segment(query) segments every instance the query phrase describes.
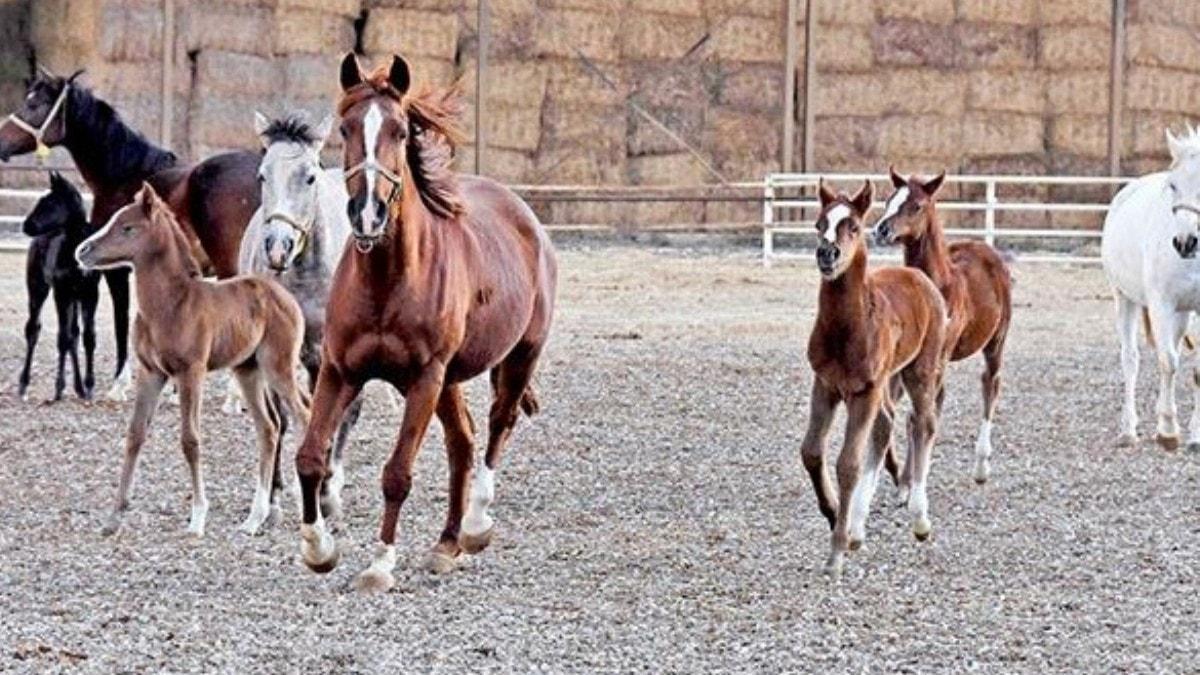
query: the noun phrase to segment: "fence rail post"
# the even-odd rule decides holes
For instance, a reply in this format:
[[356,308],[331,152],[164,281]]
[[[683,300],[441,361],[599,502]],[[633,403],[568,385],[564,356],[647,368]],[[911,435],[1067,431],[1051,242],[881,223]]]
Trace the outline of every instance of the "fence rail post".
[[764,182],[763,221],[762,260],[764,267],[770,267],[773,253],[774,198],[775,196],[772,175],[768,175]]
[[985,214],[985,241],[990,246],[994,246],[996,238],[996,206],[997,202],[996,189],[996,183],[994,179],[989,179],[986,184],[986,191],[985,200],[987,204],[987,208]]

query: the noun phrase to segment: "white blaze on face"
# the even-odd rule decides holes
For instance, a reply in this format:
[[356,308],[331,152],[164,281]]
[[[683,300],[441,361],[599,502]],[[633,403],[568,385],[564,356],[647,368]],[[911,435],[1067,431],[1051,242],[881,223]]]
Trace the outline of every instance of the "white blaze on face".
[[837,239],[837,227],[843,220],[851,215],[851,211],[849,207],[843,204],[838,204],[828,211],[826,215],[826,228],[823,234],[824,239],[830,243],[836,243]]
[[377,104],[372,103],[370,108],[364,119],[364,175],[366,182],[366,190],[362,210],[362,219],[364,228],[373,227],[376,219],[374,194],[377,175],[376,147],[383,120],[383,116]]
[[889,199],[885,206],[885,210],[878,222],[882,223],[899,213],[900,209],[908,199],[910,192],[909,187],[901,187]]

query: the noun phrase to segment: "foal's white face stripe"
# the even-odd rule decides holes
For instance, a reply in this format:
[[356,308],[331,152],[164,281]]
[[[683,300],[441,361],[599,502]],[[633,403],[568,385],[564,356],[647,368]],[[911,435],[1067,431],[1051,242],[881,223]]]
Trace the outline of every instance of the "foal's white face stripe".
[[375,207],[373,198],[377,174],[376,151],[378,138],[383,122],[383,115],[376,103],[372,103],[369,110],[364,118],[364,153],[365,161],[363,171],[366,182],[366,191],[362,214],[363,224],[374,224]]
[[826,216],[826,228],[822,236],[830,243],[836,243],[837,237],[837,227],[843,220],[851,215],[851,211],[847,205],[839,204],[831,209]]
[[878,222],[884,222],[889,218],[897,214],[902,206],[908,199],[910,191],[908,187],[900,187],[897,191],[887,202],[884,213],[881,217]]

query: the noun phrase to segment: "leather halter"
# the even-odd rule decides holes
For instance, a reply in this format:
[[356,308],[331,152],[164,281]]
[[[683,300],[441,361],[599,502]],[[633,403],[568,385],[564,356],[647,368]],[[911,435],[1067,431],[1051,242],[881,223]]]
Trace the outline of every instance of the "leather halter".
[[269,222],[277,220],[282,222],[292,227],[298,233],[298,240],[295,252],[292,257],[293,259],[300,256],[306,248],[310,237],[312,224],[306,225],[298,221],[291,216],[281,211],[276,211],[266,216],[263,222]]
[[1187,211],[1200,216],[1200,207],[1191,204],[1181,203],[1172,206],[1172,214],[1176,214],[1181,211]]
[[66,83],[46,117],[39,127],[35,127],[13,113],[7,117],[6,122],[13,124],[33,137],[36,143],[35,155],[42,161],[50,154],[50,148],[43,142],[43,136],[60,111],[65,111],[65,106],[71,85]]
[[[403,178],[389,169],[381,165],[377,160],[365,160],[344,171],[344,179],[348,180],[355,175],[368,169],[376,171],[392,184],[392,188],[384,204],[386,209],[390,212],[390,207],[401,193],[403,185]],[[360,253],[366,254],[372,250],[376,242],[372,240],[366,240],[354,235],[355,249]]]

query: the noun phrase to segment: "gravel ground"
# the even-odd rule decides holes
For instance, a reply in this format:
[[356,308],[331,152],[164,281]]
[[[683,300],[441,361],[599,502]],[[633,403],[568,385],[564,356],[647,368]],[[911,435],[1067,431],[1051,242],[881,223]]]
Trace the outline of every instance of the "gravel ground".
[[[1200,589],[1200,456],[1115,446],[1120,379],[1108,297],[1099,269],[1022,264],[997,427],[992,482],[980,489],[969,478],[979,407],[979,357],[954,367],[931,480],[932,541],[915,543],[891,486],[882,487],[863,550],[850,556],[840,584],[821,575],[829,535],[797,458],[810,376],[802,351],[815,309],[815,271],[805,263],[761,269],[749,253],[574,245],[563,251],[558,324],[538,379],[543,414],[521,425],[498,480],[496,541],[490,549],[447,576],[434,577],[417,568],[444,518],[446,469],[437,428],[417,465],[416,487],[402,515],[397,591],[381,597],[359,597],[348,582],[368,564],[380,503],[376,477],[394,438],[398,419],[375,389],[350,452],[342,565],[329,576],[314,576],[300,564],[294,520],[253,539],[234,532],[249,507],[255,454],[249,420],[221,415],[215,386],[209,390],[203,428],[211,504],[208,538],[197,544],[185,538],[188,487],[174,409],[163,409],[144,454],[134,504],[121,535],[107,540],[97,533],[113,497],[129,404],[21,403],[12,393],[23,343],[24,296],[20,258],[0,257],[0,358],[6,377],[0,410],[0,670],[126,672],[629,671],[1193,672],[1200,649],[1197,593]],[[52,388],[53,318],[48,307],[33,394],[46,397]],[[1151,420],[1153,359],[1143,352],[1142,419]],[[101,339],[101,373],[112,367],[107,313]],[[483,420],[488,398],[480,382],[470,394],[477,419]]]

